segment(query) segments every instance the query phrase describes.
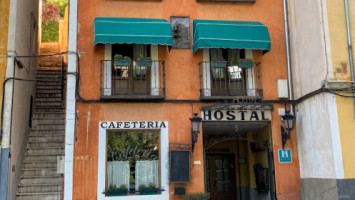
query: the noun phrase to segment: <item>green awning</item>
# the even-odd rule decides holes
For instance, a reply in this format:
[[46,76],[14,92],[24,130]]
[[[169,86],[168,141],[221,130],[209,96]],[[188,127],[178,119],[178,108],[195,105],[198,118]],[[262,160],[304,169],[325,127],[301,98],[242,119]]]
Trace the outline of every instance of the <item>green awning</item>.
[[251,49],[262,50],[264,54],[271,50],[271,46],[268,28],[260,22],[238,21],[227,21],[205,20],[193,20],[193,54],[199,49],[206,48],[218,48],[241,49]]
[[106,44],[154,44],[167,45],[171,47],[173,43],[172,37],[171,24],[167,20],[163,19],[156,19],[134,18],[110,18],[98,17],[94,19],[95,38],[94,43],[97,44],[101,43]]

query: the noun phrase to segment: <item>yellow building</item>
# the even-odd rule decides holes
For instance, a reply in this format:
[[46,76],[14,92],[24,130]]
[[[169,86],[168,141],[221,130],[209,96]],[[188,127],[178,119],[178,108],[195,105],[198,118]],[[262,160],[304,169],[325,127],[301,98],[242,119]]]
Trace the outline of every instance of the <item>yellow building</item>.
[[302,190],[302,199],[355,199],[355,193],[352,189],[355,185],[355,163],[353,146],[355,142],[354,81],[353,53],[351,47],[351,40],[355,41],[355,2],[346,0],[340,1],[328,0],[324,1],[318,0],[314,1],[304,0],[290,0],[288,6],[289,12],[291,56],[293,72],[293,84],[296,102],[297,139],[300,162],[300,170]]
[[[5,76],[6,62],[7,45],[8,33],[9,16],[9,12],[10,0],[1,0],[0,5],[0,53],[0,81],[3,82]],[[3,92],[2,85],[1,83],[0,90],[0,99],[2,102],[2,94]]]

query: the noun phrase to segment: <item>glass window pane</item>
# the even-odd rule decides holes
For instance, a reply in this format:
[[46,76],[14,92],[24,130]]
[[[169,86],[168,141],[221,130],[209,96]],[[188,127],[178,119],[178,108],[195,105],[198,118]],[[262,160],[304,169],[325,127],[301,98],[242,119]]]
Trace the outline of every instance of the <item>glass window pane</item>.
[[216,159],[215,162],[216,169],[222,169],[223,167],[223,163],[222,159]]
[[231,183],[232,182],[226,181],[224,184],[224,191],[226,191],[227,192],[232,190]]
[[216,173],[216,180],[223,180],[223,170],[217,170]]
[[224,173],[224,180],[230,180],[231,179],[230,175],[230,171],[229,170],[225,170]]
[[219,192],[223,192],[224,190],[224,182],[222,181],[217,181],[216,185],[217,187],[217,191]]
[[224,159],[223,162],[223,168],[225,169],[229,169],[230,167],[230,160],[228,159]]
[[112,187],[118,188],[123,185],[126,185],[127,189],[138,191],[139,185],[143,184],[147,187],[152,186],[159,188],[159,131],[118,131],[116,132],[109,132],[107,137],[107,178],[108,182],[107,188]]

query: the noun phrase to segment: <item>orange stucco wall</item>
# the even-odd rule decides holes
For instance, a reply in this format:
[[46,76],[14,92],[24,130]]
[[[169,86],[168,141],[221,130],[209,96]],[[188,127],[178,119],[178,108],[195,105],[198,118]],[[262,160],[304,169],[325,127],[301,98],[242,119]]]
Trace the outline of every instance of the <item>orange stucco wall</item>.
[[[92,1],[78,0],[78,51],[87,53],[80,56],[80,96],[85,99],[99,99],[100,93],[100,60],[104,59],[104,45],[94,45],[94,26],[93,22],[95,17],[163,18],[169,20],[170,16],[183,16],[190,17],[191,27],[193,19],[234,20],[259,21],[269,28],[272,47],[272,51],[262,56],[259,51],[254,51],[254,59],[262,63],[263,86],[265,99],[277,99],[277,79],[287,79],[283,25],[283,15],[282,2],[275,0],[262,1],[258,0],[253,4],[231,3],[198,3],[194,0],[176,0],[150,1],[146,2],[140,1]],[[97,195],[98,129],[99,121],[169,121],[169,143],[190,143],[191,138],[190,131],[191,126],[189,119],[193,113],[199,113],[204,103],[169,103],[165,102],[149,103],[77,103],[78,120],[77,133],[77,144],[74,151],[74,178],[73,199],[80,200],[95,200]],[[166,47],[162,46],[159,49],[159,60],[165,60],[166,99],[173,100],[199,100],[199,72],[198,63],[202,61],[202,53],[200,49],[194,56],[191,49],[173,49],[169,53]],[[280,126],[280,119],[276,109],[284,106],[275,104],[272,113],[272,131],[276,173],[276,182],[278,197],[286,200],[300,199],[300,182],[296,140],[294,134],[286,146],[292,149],[293,160],[292,164],[279,164],[277,160],[277,149],[281,149]],[[191,182],[186,187],[187,193],[204,192],[202,137],[200,133],[191,161],[200,160],[202,165],[191,165]],[[170,199],[182,199],[171,194]],[[171,183],[170,193],[175,185]]]

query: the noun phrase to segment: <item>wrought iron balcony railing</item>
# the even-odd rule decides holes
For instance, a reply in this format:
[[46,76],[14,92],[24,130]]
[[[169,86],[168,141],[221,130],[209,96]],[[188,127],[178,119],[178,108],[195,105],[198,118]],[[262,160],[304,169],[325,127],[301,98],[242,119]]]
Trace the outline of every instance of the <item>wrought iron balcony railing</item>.
[[249,61],[242,61],[238,62],[239,66],[238,65],[232,66],[227,66],[227,62],[224,61],[225,65],[222,66],[223,63],[213,62],[203,62],[199,63],[200,73],[200,96],[202,100],[218,100],[229,99],[233,100],[246,99],[262,99],[263,97],[262,81],[261,68],[261,64]]
[[165,97],[165,68],[164,61],[145,61],[119,62],[116,60],[100,60],[101,70],[101,82],[100,86],[101,90],[100,94],[102,99],[109,99],[144,100],[148,99],[153,100],[163,100]]

